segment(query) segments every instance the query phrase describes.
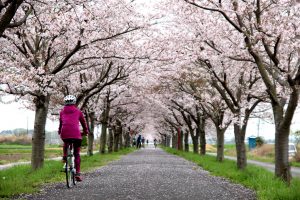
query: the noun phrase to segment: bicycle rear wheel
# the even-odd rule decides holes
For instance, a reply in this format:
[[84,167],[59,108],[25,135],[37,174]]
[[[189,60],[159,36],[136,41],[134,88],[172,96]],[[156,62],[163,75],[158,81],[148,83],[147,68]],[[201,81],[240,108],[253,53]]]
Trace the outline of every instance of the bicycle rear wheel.
[[72,171],[70,167],[70,163],[71,163],[70,157],[69,156],[66,162],[65,168],[66,178],[66,183],[68,188],[71,188],[72,186],[72,180],[73,176],[72,175]]

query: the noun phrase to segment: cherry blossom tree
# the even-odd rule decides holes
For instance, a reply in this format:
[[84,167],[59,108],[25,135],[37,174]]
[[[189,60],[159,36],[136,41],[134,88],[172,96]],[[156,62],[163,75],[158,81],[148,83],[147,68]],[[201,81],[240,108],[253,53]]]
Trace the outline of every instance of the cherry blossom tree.
[[86,61],[101,59],[106,56],[115,55],[116,48],[111,48],[123,35],[137,29],[137,26],[133,25],[130,18],[120,18],[125,20],[121,21],[116,18],[124,14],[135,14],[128,9],[119,12],[119,2],[113,2],[101,6],[100,2],[89,2],[83,5],[78,4],[78,2],[65,2],[47,1],[47,3],[39,2],[35,3],[35,8],[33,16],[27,19],[26,25],[18,27],[4,35],[1,44],[7,47],[2,55],[1,60],[6,62],[6,69],[1,75],[2,84],[7,84],[6,92],[27,97],[29,101],[34,101],[36,114],[33,141],[32,166],[35,170],[43,165],[44,153],[44,137],[46,120],[49,104],[52,94],[56,92],[57,84],[64,80],[65,74],[73,73],[91,68],[94,65]]
[[193,75],[189,76],[185,75],[186,78],[179,82],[179,86],[180,90],[194,97],[203,113],[208,116],[215,126],[217,138],[217,161],[223,161],[224,157],[224,133],[231,123],[232,119],[231,113],[229,112],[225,102],[210,85],[208,80],[204,79],[205,76],[201,78],[201,76],[195,76],[198,70],[192,70],[191,73]]
[[298,1],[291,0],[289,1],[284,0],[280,1],[263,1],[259,0],[253,1],[221,1],[217,2],[209,1],[206,2],[185,0],[187,3],[197,8],[219,14],[241,37],[238,42],[246,48],[248,54],[254,62],[260,74],[272,105],[275,124],[275,172],[276,176],[281,178],[289,183],[291,177],[288,159],[288,140],[290,129],[291,121],[298,103],[299,94],[298,87],[300,79],[299,73],[299,12],[300,6]]

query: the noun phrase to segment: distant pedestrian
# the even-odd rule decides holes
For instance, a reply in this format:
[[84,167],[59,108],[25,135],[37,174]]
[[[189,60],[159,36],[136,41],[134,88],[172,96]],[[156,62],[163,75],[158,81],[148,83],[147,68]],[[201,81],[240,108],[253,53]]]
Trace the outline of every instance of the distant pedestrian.
[[141,148],[141,143],[142,137],[139,133],[139,135],[137,139],[137,148]]
[[147,138],[146,142],[148,147],[149,140]]
[[133,141],[132,145],[135,146],[136,146],[136,139],[137,138],[133,137]]
[[145,147],[144,143],[145,145],[145,138],[143,136],[141,141],[142,143],[142,147]]
[[154,142],[155,149],[157,146],[157,139],[155,137]]

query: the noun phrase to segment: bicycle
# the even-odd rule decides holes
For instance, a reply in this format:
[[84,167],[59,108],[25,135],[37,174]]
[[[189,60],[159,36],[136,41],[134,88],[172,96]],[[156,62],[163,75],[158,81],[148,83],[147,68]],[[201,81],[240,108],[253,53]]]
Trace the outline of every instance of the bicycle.
[[75,178],[76,171],[74,159],[74,153],[73,142],[69,142],[67,146],[67,158],[65,163],[63,167],[64,171],[66,175],[66,183],[68,188],[70,188],[75,185],[76,185],[77,182]]

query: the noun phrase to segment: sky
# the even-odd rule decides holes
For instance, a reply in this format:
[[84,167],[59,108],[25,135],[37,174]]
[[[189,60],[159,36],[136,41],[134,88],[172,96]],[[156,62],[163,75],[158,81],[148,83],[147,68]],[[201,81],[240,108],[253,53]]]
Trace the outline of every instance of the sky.
[[[16,102],[15,103],[7,104],[0,103],[0,131],[7,130],[9,130],[19,128],[32,129],[33,129],[34,125],[34,111],[22,108],[22,104]],[[48,118],[46,125],[46,130],[49,131],[53,131],[58,130],[58,121],[53,121],[49,119]]]

